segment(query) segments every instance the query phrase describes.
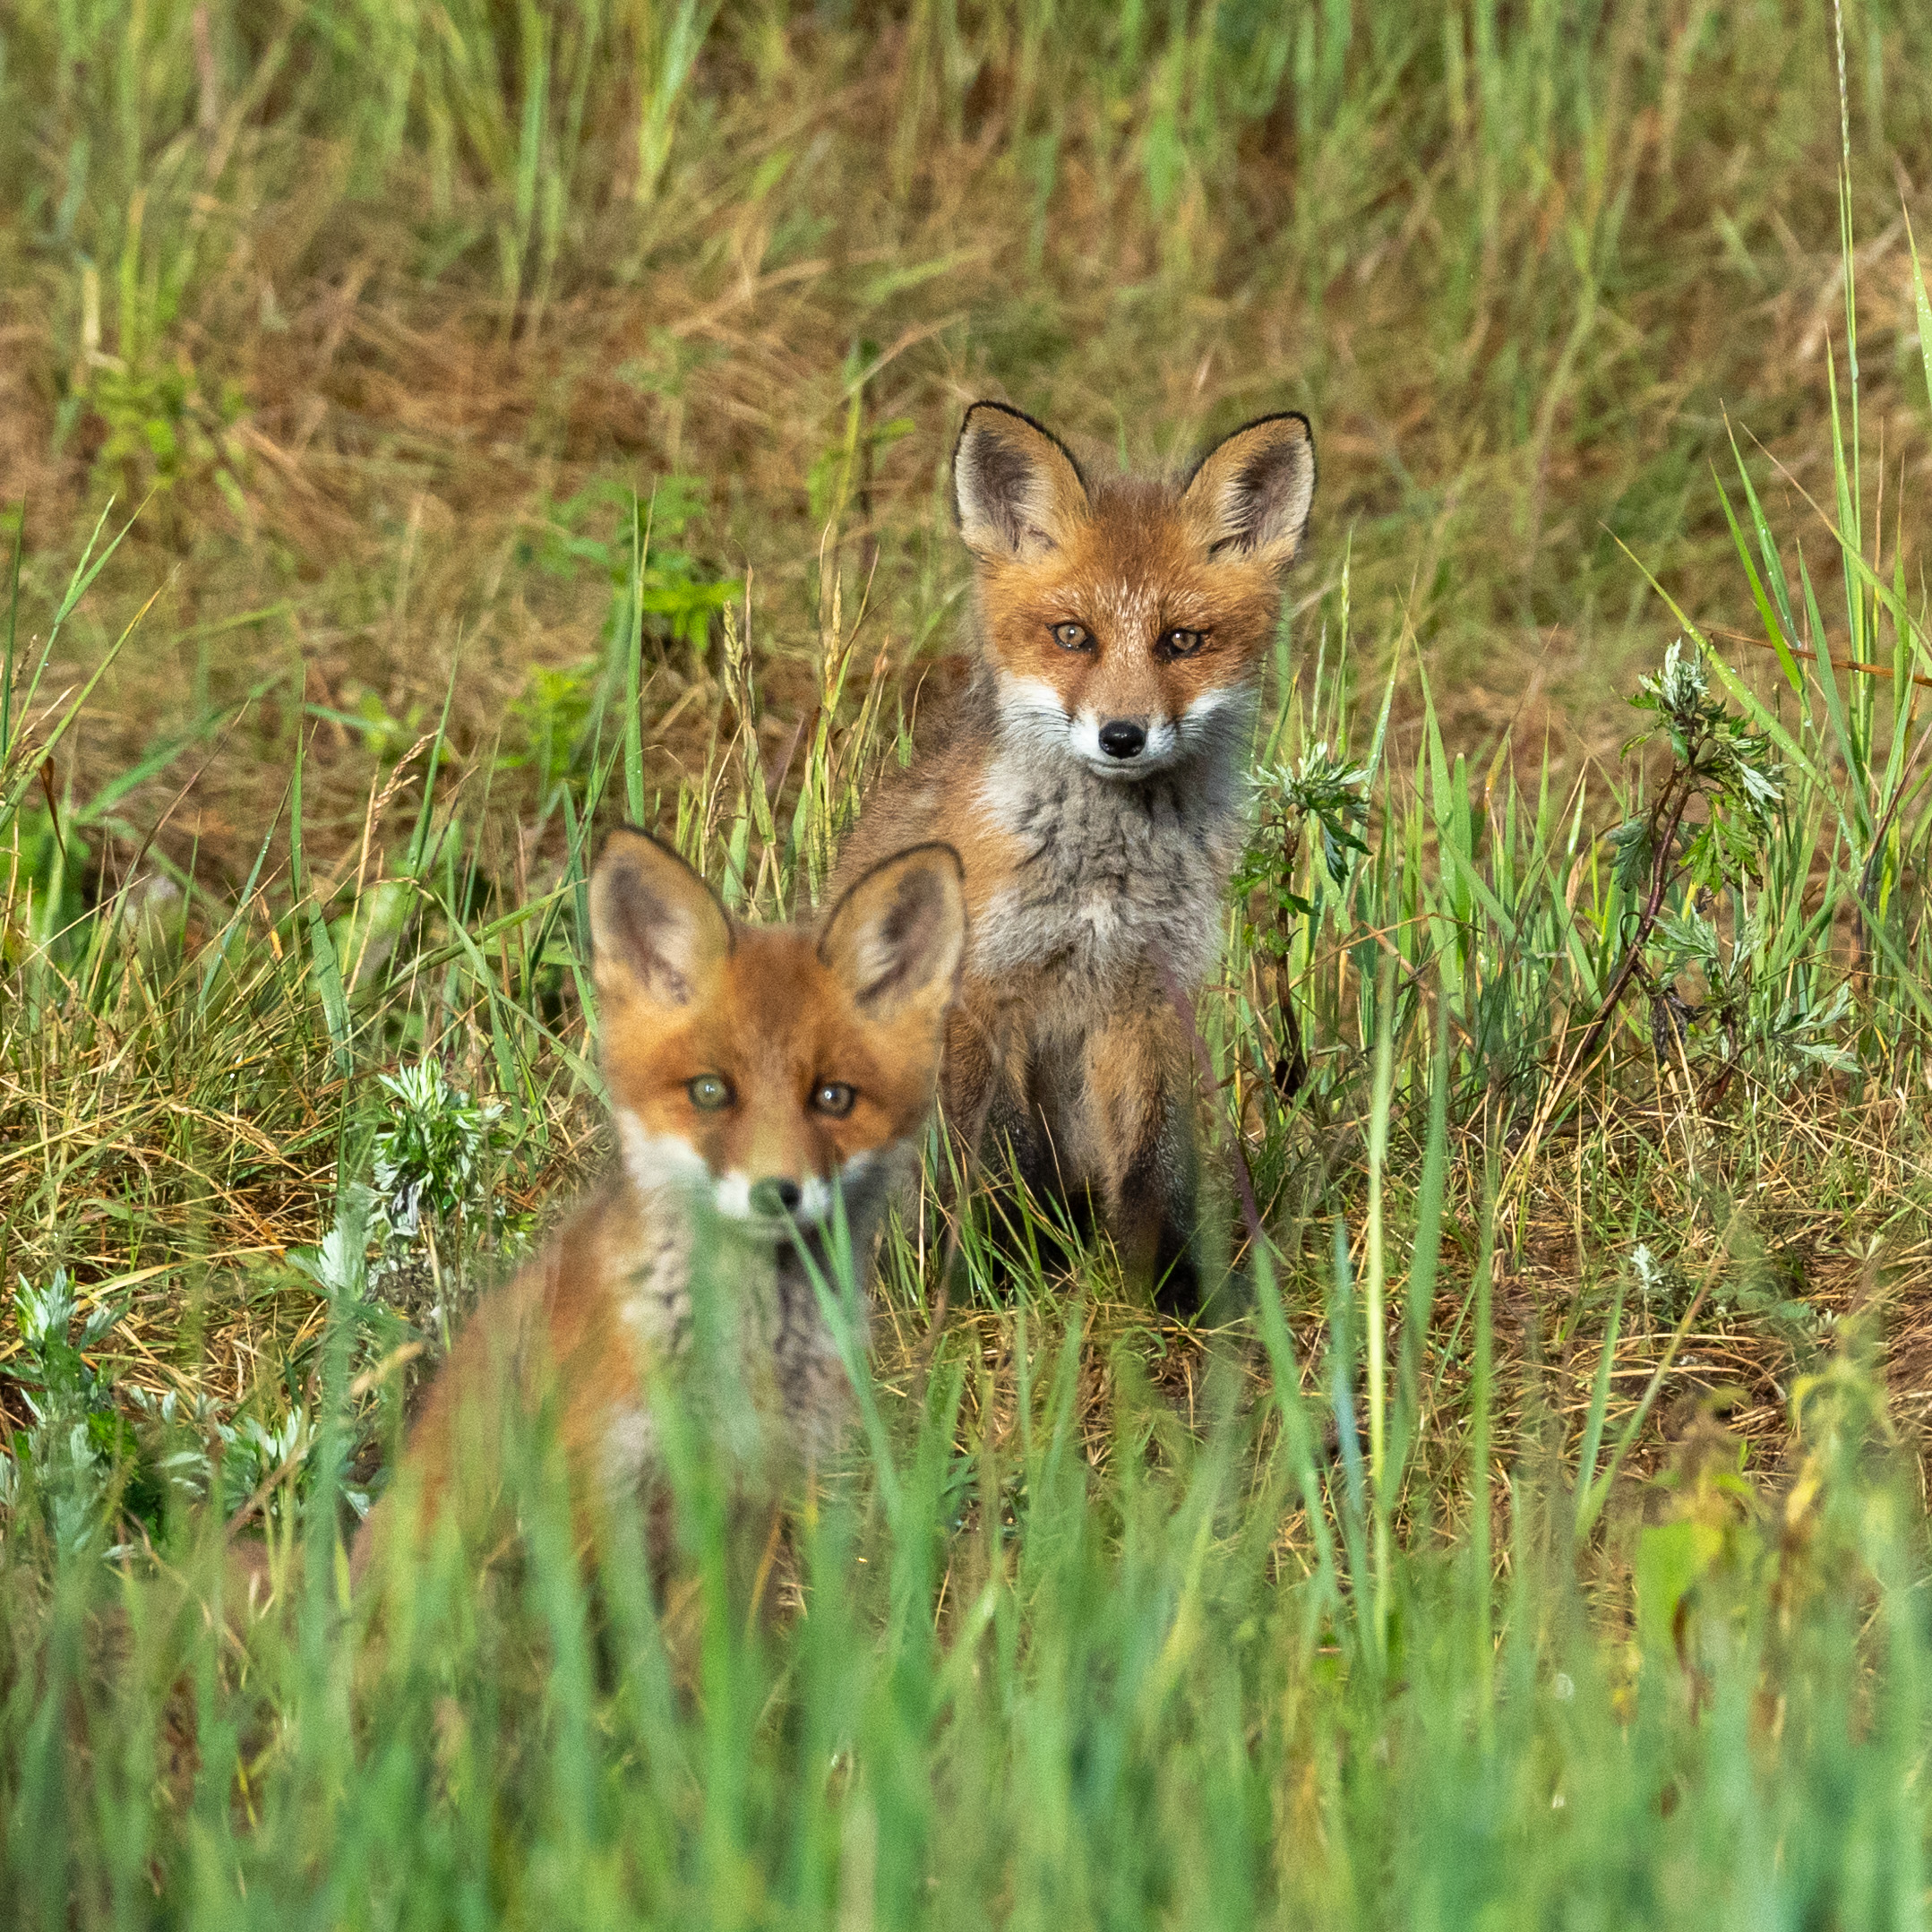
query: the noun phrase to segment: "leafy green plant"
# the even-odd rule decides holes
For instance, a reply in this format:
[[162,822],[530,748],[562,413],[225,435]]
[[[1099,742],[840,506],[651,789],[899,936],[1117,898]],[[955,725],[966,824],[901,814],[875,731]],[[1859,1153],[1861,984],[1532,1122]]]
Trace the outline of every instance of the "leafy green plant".
[[[1634,897],[1662,899],[1662,881],[1679,872],[1694,892],[1709,894],[1755,873],[1773,812],[1781,801],[1781,772],[1773,747],[1764,734],[1711,692],[1698,645],[1687,653],[1681,638],[1668,647],[1662,672],[1643,676],[1630,703],[1656,714],[1670,743],[1673,761],[1647,812],[1627,819],[1610,835],[1620,883]],[[1689,821],[1690,809],[1700,803],[1705,809],[1702,820]],[[1626,753],[1645,740],[1640,736],[1625,747]]]
[[[1259,890],[1267,896],[1268,910],[1278,915],[1318,916],[1323,888],[1322,878],[1337,893],[1344,888],[1356,856],[1370,850],[1361,833],[1369,813],[1367,766],[1332,753],[1325,741],[1308,747],[1294,766],[1280,765],[1258,772],[1253,783],[1258,803],[1257,822],[1233,880],[1233,891],[1242,901]],[[1322,872],[1301,887],[1299,864],[1304,836],[1311,826],[1318,837]],[[1275,928],[1249,925],[1249,940],[1276,949],[1284,943]]]
[[563,786],[573,777],[583,778],[591,748],[589,735],[596,714],[597,667],[595,661],[573,667],[533,666],[524,688],[511,701],[508,712],[511,729],[511,745],[498,760],[504,769],[528,769],[533,774],[539,791],[540,811],[548,813]]
[[246,408],[239,388],[228,382],[212,404],[202,396],[198,380],[185,356],[163,363],[144,344],[132,359],[103,356],[92,370],[83,393],[88,409],[99,419],[104,434],[94,458],[94,469],[103,486],[126,500],[137,501],[150,490],[166,491],[189,480],[210,480],[245,528],[251,522],[241,485],[246,470],[242,451],[230,432]]
[[[215,1427],[219,1447],[213,1463],[219,1472],[219,1504],[225,1519],[231,1520],[252,1503],[259,1505],[270,1524],[291,1524],[302,1489],[301,1478],[309,1473],[318,1438],[315,1424],[302,1404],[296,1404],[272,1425],[253,1413],[243,1416],[236,1423],[219,1422]],[[365,1490],[344,1487],[343,1495],[358,1514],[365,1514],[370,1501]]]
[[[1284,1094],[1298,1091],[1307,1080],[1308,1061],[1291,989],[1292,959],[1312,944],[1320,927],[1326,895],[1344,892],[1356,857],[1369,849],[1361,833],[1369,814],[1369,766],[1332,753],[1326,739],[1306,748],[1296,763],[1267,767],[1254,779],[1258,811],[1232,884],[1241,914],[1241,939],[1268,963],[1275,980],[1275,1009],[1283,1037],[1274,1059],[1274,1080]],[[1311,824],[1318,837],[1320,866],[1303,863],[1303,843]]]
[[615,479],[601,477],[565,501],[549,506],[523,554],[537,569],[568,578],[587,569],[607,579],[613,591],[604,632],[607,651],[619,648],[639,621],[665,641],[683,642],[702,655],[714,617],[743,591],[743,580],[715,575],[693,551],[680,544],[705,507],[707,490],[701,479],[674,475],[660,479],[647,498]]
[[1661,982],[1644,956],[1673,893],[1686,908],[1670,932],[1681,956],[1687,940],[1704,963],[1718,960],[1715,929],[1700,911],[1720,889],[1734,893],[1761,871],[1774,812],[1782,800],[1781,769],[1769,739],[1711,691],[1698,644],[1687,654],[1680,639],[1668,648],[1662,671],[1642,678],[1631,704],[1657,715],[1671,751],[1671,763],[1647,810],[1628,816],[1610,835],[1614,881],[1629,908],[1619,961],[1571,1066],[1587,1070],[1627,985],[1635,979],[1648,993],[1666,1040],[1691,1016],[1682,1000]]
[[0,1463],[0,1510],[14,1503],[30,1486],[58,1553],[71,1558],[100,1546],[117,1473],[133,1456],[132,1432],[112,1397],[113,1378],[88,1359],[127,1313],[126,1304],[99,1301],[83,1319],[67,1270],[57,1267],[43,1287],[36,1288],[22,1276],[12,1301],[21,1346],[17,1356],[0,1364],[0,1375],[18,1391],[31,1418],[28,1429],[13,1431]]
[[[391,1102],[388,1121],[376,1136],[371,1154],[371,1214],[368,1232],[376,1250],[368,1270],[370,1284],[392,1301],[418,1301],[425,1286],[439,1303],[443,1300],[442,1272],[484,1241],[518,1246],[530,1226],[530,1216],[504,1206],[499,1193],[511,1140],[502,1103],[475,1102],[468,1092],[452,1085],[439,1062],[420,1060],[377,1080]],[[342,1263],[322,1261],[322,1279],[339,1293],[351,1288]],[[429,1317],[447,1332],[451,1310],[438,1305]]]

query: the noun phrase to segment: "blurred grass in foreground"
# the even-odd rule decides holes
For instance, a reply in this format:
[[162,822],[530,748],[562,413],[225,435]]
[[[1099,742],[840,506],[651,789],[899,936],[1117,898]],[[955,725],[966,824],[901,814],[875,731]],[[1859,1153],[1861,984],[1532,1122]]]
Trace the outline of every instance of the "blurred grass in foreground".
[[[806,1609],[763,1636],[724,1589],[718,1512],[697,1472],[680,1497],[692,1597],[669,1637],[648,1601],[636,1519],[610,1524],[594,1607],[578,1584],[562,1501],[534,1443],[517,1501],[525,1550],[481,1576],[446,1551],[397,1579],[377,1636],[341,1607],[331,1510],[312,1508],[277,1538],[266,1610],[223,1598],[219,1517],[185,1510],[121,1581],[94,1554],[42,1569],[28,1536],[9,1537],[1,1743],[11,1916],[21,1925],[1911,1925],[1923,1919],[1924,1650],[1921,1505],[1887,1452],[1880,1389],[1851,1349],[1797,1392],[1807,1447],[1781,1503],[1760,1498],[1716,1431],[1683,1454],[1656,1522],[1631,1538],[1635,1623],[1608,1629],[1575,1569],[1564,1457],[1553,1447],[1490,1481],[1508,1560],[1498,1589],[1482,1534],[1378,1544],[1371,1533],[1408,1472],[1333,1473],[1337,1535],[1294,1535],[1298,1504],[1321,1491],[1309,1438],[1320,1429],[1274,1318],[1275,1375],[1256,1393],[1225,1353],[1206,1364],[1190,1430],[1117,1347],[1110,1400],[1086,1399],[1082,1318],[1055,1335],[1018,1317],[991,1349],[971,1330],[942,1344],[927,1386],[883,1407],[862,1462],[829,1476],[790,1555]],[[322,1387],[333,1397],[347,1378],[352,1318],[331,1327]],[[310,1459],[326,1482],[346,1444],[326,1423]],[[1491,1420],[1480,1390],[1465,1414],[1478,1457]]]

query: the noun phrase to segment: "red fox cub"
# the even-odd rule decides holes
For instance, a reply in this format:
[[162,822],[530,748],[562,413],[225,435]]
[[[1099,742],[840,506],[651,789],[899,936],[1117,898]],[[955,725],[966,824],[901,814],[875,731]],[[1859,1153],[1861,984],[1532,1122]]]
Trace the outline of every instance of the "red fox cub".
[[889,775],[865,803],[832,880],[835,892],[907,841],[944,838],[963,854],[972,938],[961,1000],[949,1024],[941,1095],[952,1129],[1001,1159],[1009,1143],[1025,1181],[1078,1214],[1097,1204],[1132,1279],[1175,1309],[1197,1307],[1189,1022],[1172,995],[1196,992],[1218,957],[1224,896],[1243,842],[1245,771],[1266,659],[1281,609],[1281,579],[1306,534],[1316,477],[1310,426],[1296,413],[1263,417],[1233,433],[1180,482],[1086,477],[1056,437],[1016,410],[982,401],[967,412],[952,464],[957,519],[975,562],[977,631],[974,669],[959,697],[921,722],[910,767]]
[[952,850],[936,843],[901,852],[856,879],[817,931],[747,926],[733,919],[695,872],[648,836],[621,829],[605,844],[589,886],[605,1073],[621,1156],[604,1185],[559,1231],[542,1257],[485,1301],[464,1330],[411,1430],[397,1480],[358,1539],[357,1572],[411,1502],[423,1541],[446,1507],[475,1529],[499,1494],[504,1405],[550,1406],[571,1479],[573,1507],[624,1487],[663,1497],[651,1389],[674,1382],[708,1447],[723,1450],[740,1501],[773,1500],[840,1435],[850,1392],[834,1339],[821,1315],[804,1257],[827,1273],[835,1189],[862,1268],[886,1203],[917,1161],[966,944],[961,865]]

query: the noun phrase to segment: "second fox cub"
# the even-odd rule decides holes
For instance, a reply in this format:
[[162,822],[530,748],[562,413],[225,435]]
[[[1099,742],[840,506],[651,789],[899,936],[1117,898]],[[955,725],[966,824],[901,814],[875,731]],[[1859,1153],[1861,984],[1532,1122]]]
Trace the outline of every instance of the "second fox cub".
[[970,681],[956,701],[922,720],[912,763],[877,787],[842,853],[834,891],[901,844],[942,837],[963,854],[973,938],[961,1000],[949,1023],[942,1093],[951,1126],[999,1157],[1010,1144],[1027,1184],[1078,1209],[1098,1204],[1131,1276],[1182,1309],[1197,1304],[1189,1026],[1172,995],[1196,993],[1218,956],[1223,898],[1242,844],[1245,764],[1284,571],[1305,536],[1316,477],[1311,432],[1301,415],[1269,416],[1234,432],[1180,482],[1087,477],[1054,436],[1017,411],[983,401],[967,412],[953,464],[960,532],[976,561],[977,648]]
[[589,884],[604,1068],[621,1156],[605,1186],[555,1235],[544,1256],[483,1303],[456,1344],[411,1431],[395,1484],[362,1533],[356,1567],[412,1519],[420,1534],[448,1511],[474,1530],[485,1526],[505,1485],[506,1404],[528,1414],[550,1405],[580,1510],[601,1490],[651,1485],[660,1468],[652,1390],[672,1382],[743,1500],[772,1500],[839,1435],[850,1391],[805,1262],[829,1275],[828,1237],[837,1189],[861,1267],[890,1194],[914,1165],[935,1090],[945,1015],[956,992],[966,935],[958,858],[942,845],[899,853],[855,881],[816,933],[740,924],[681,858],[642,834],[620,830],[607,843]]

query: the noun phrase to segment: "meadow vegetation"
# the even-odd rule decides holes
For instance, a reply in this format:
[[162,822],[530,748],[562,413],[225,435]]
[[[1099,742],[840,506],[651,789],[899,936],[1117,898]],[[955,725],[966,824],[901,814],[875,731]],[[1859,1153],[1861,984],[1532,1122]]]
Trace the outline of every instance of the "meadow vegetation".
[[[0,1896],[20,1925],[1909,1926],[1926,1918],[1928,957],[1932,628],[1922,577],[1932,322],[1911,228],[1932,228],[1932,21],[1908,5],[1673,0],[1173,4],[466,0],[21,0],[0,18]],[[1199,1026],[1213,1302],[1187,1327],[1127,1302],[1107,1252],[1013,1282],[929,1184],[889,1235],[859,1439],[794,1523],[769,1625],[726,1587],[721,1498],[701,1464],[675,1470],[685,1587],[654,1601],[621,1511],[583,1586],[542,1430],[522,1459],[521,1542],[477,1576],[443,1553],[407,1576],[381,1630],[350,1610],[342,1550],[425,1369],[600,1157],[584,880],[602,827],[661,827],[740,906],[808,915],[865,777],[904,750],[924,668],[957,635],[967,577],[944,502],[949,438],[966,400],[991,391],[1125,464],[1171,462],[1249,415],[1306,408],[1323,475],[1257,743],[1254,830]]]

